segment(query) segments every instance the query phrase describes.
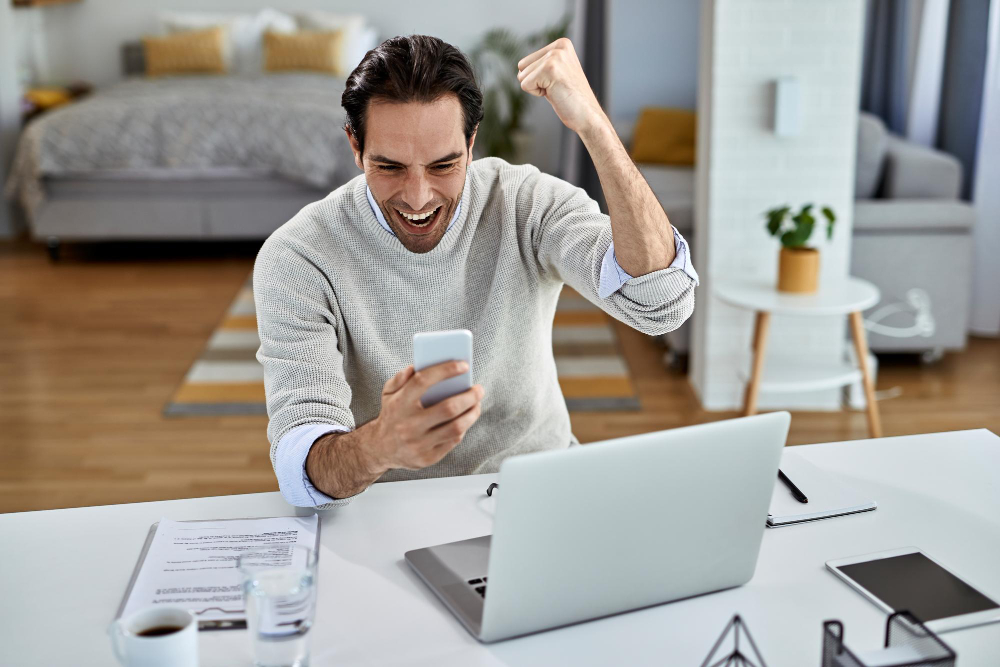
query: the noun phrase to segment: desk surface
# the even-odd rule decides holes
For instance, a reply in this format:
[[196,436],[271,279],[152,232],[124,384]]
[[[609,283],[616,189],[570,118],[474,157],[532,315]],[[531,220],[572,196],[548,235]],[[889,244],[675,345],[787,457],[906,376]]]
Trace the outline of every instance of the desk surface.
[[[348,507],[323,513],[317,619],[313,631],[313,665],[694,665],[700,665],[731,615],[741,613],[770,667],[819,665],[822,620],[841,619],[849,645],[862,651],[880,646],[885,616],[823,568],[826,560],[905,546],[917,545],[995,598],[1000,598],[1000,480],[1000,438],[985,429],[796,447],[811,462],[851,478],[880,503],[876,512],[766,531],[754,579],[742,587],[487,646],[475,642],[402,561],[405,550],[489,533],[492,517],[482,498],[492,475],[378,484]],[[0,515],[0,588],[6,595],[0,610],[0,663],[14,665],[114,665],[105,630],[117,607],[150,524],[164,517],[181,520],[293,514],[277,492]],[[946,634],[943,638],[957,650],[961,667],[996,665],[1000,651],[1000,623]],[[246,631],[201,632],[201,665],[250,665]]]

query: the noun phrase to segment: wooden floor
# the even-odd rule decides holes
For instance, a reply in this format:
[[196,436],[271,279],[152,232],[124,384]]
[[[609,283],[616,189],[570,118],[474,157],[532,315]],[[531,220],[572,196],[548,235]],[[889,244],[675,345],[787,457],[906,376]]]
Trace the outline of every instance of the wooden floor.
[[[50,263],[42,247],[24,242],[0,244],[0,512],[6,512],[277,490],[268,457],[265,417],[165,418],[161,411],[252,268],[254,245],[118,245],[73,249],[57,264]],[[933,366],[923,366],[913,359],[881,359],[878,389],[899,387],[903,395],[880,403],[886,436],[985,427],[1000,433],[1000,340],[972,339],[966,353],[949,355]],[[652,340],[621,325],[618,329],[644,408],[642,412],[572,414],[574,431],[583,442],[730,417],[736,413],[709,413],[701,410],[684,375],[663,369],[660,349]],[[794,413],[790,443],[797,444],[867,437],[862,412]]]

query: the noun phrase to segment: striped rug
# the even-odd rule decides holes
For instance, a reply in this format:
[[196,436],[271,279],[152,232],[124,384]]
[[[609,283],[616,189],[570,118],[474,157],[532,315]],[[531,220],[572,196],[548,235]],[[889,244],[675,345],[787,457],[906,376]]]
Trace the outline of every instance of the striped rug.
[[[241,289],[223,320],[212,335],[201,355],[192,366],[164,412],[168,415],[182,416],[261,415],[266,414],[262,366],[254,358],[259,345],[251,284],[249,280]],[[609,317],[567,286],[559,299],[553,330],[553,343],[559,381],[569,409],[575,411],[639,410],[640,405]]]

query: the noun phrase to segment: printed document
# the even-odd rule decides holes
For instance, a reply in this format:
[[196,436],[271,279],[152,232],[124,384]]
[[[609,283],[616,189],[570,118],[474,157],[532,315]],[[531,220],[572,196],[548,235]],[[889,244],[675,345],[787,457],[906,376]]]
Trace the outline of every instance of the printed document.
[[276,564],[286,564],[295,544],[315,550],[319,516],[314,514],[307,517],[284,517],[211,521],[175,521],[165,518],[161,519],[123,611],[123,617],[150,605],[177,606],[191,610],[199,621],[243,621],[246,617],[237,558],[245,552],[264,549],[270,552]]

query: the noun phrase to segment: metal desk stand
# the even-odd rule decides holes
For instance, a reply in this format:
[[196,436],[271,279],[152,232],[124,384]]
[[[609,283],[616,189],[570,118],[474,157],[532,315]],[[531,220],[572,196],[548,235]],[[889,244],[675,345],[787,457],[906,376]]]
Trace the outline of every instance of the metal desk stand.
[[[725,628],[701,667],[718,667],[722,665],[729,667],[766,667],[748,629],[738,614],[732,618]],[[720,646],[731,632],[733,640],[733,650],[726,653],[716,661],[712,662]],[[752,650],[757,662],[753,662],[740,651],[740,638],[741,630]]]

